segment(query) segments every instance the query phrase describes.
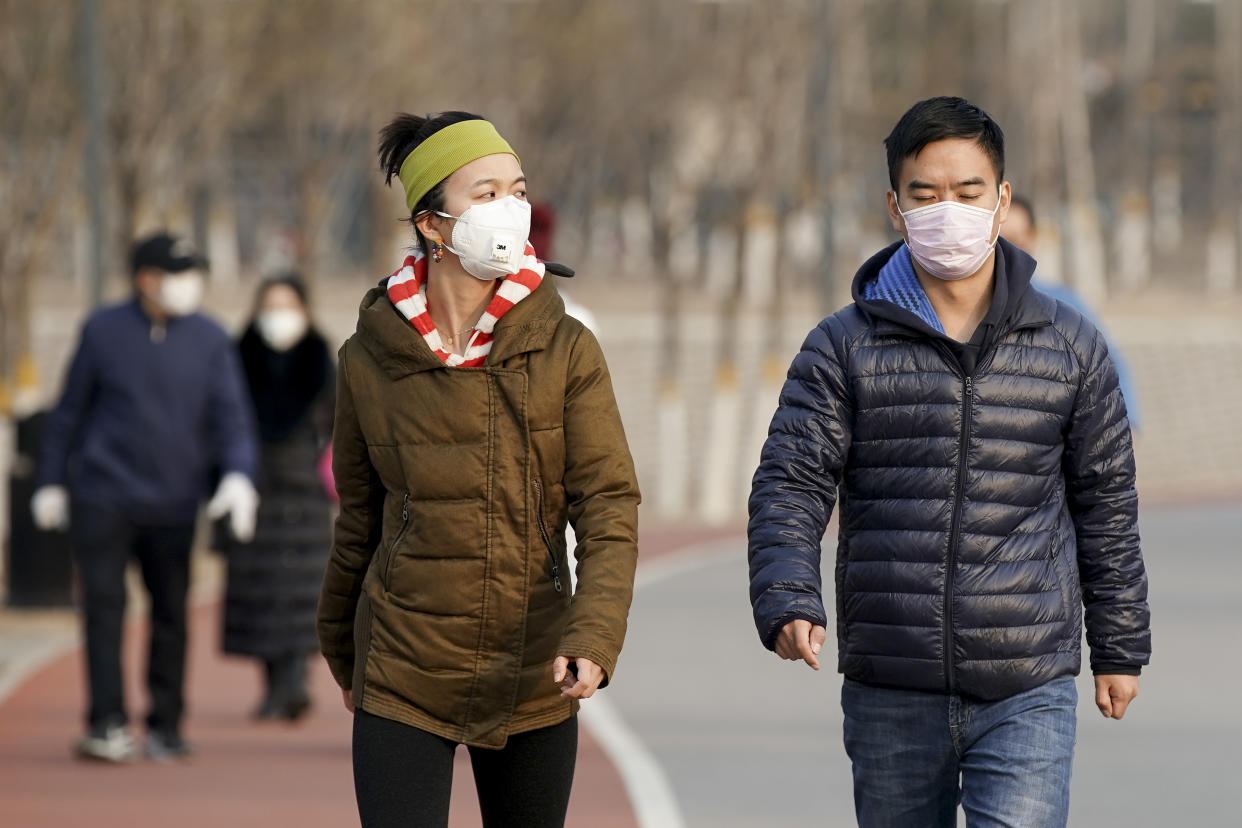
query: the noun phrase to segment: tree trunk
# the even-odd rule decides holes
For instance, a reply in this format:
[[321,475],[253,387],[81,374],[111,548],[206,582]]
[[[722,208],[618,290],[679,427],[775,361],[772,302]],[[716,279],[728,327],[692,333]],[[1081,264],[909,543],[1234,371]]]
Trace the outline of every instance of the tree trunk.
[[699,516],[710,523],[721,523],[728,520],[736,506],[734,482],[741,438],[741,400],[738,358],[740,349],[743,288],[742,270],[746,259],[746,249],[751,241],[748,236],[744,209],[738,209],[729,225],[718,227],[711,235],[713,246],[719,245],[707,259],[709,272],[719,290],[726,291],[717,318],[715,371],[711,390],[706,442],[704,448],[699,506]]
[[1232,293],[1237,289],[1239,268],[1239,230],[1242,214],[1238,204],[1239,193],[1242,189],[1242,52],[1238,49],[1242,41],[1242,4],[1235,2],[1220,2],[1216,4],[1217,19],[1215,56],[1217,109],[1215,127],[1213,218],[1207,245],[1207,286],[1210,294],[1223,295]]
[[1156,9],[1154,0],[1128,0],[1126,10],[1126,36],[1122,82],[1126,99],[1123,130],[1129,150],[1121,155],[1124,162],[1114,235],[1112,275],[1116,288],[1125,291],[1141,288],[1149,282],[1152,268],[1151,205],[1147,196],[1147,189],[1152,176],[1153,138],[1147,89],[1153,78],[1156,41]]
[[1061,130],[1065,176],[1070,212],[1068,231],[1069,253],[1073,284],[1088,302],[1098,302],[1104,298],[1107,290],[1101,228],[1096,201],[1095,170],[1086,93],[1080,81],[1082,65],[1081,26],[1079,11],[1076,0],[1060,0],[1048,8],[1049,16],[1060,35],[1062,59],[1058,76],[1062,105]]
[[[1011,2],[1008,6],[1007,50],[1011,64],[1008,74],[1008,99],[1015,101],[1026,101],[1028,105],[1012,107],[1010,115],[1014,122],[1006,125],[1006,132],[1016,136],[1027,148],[1017,168],[1026,172],[1024,178],[1014,182],[1016,192],[1026,195],[1031,200],[1040,219],[1038,260],[1040,277],[1047,281],[1064,281],[1066,277],[1062,243],[1064,221],[1063,208],[1064,197],[1059,132],[1061,102],[1054,78],[1060,60],[1057,32],[1049,23],[1045,4]],[[1046,82],[1032,83],[1034,77],[1044,78]]]

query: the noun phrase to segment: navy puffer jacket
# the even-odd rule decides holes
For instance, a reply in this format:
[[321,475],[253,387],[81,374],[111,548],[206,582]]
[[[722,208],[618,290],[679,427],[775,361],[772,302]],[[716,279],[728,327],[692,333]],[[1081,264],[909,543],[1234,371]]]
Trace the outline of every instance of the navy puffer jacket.
[[1139,548],[1133,456],[1125,406],[1104,338],[1077,310],[1027,287],[1035,262],[1003,240],[998,247],[996,278],[1003,281],[1009,297],[972,374],[966,374],[944,335],[912,322],[913,315],[885,302],[863,300],[861,286],[876,275],[896,247],[875,255],[855,277],[855,303],[827,318],[811,332],[791,366],[753,482],[749,530],[750,594],[759,635],[770,649],[783,625],[798,618],[828,625],[821,594],[820,545],[834,504],[840,499],[840,529],[835,571],[838,669],[851,679],[875,685],[955,693],[986,700],[1003,698],[1079,671],[1084,612],[1093,672],[1137,674],[1150,655],[1146,576]]

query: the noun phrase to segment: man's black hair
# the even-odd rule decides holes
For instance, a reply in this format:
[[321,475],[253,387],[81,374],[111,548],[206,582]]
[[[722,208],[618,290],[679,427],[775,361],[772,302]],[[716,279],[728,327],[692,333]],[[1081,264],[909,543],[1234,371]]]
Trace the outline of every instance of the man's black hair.
[[975,140],[991,160],[999,184],[1004,176],[1004,137],[1001,128],[986,112],[960,97],[941,96],[920,101],[907,110],[884,141],[886,147],[890,186],[896,192],[901,166],[905,159],[915,156],[928,144],[945,139],[959,138]]

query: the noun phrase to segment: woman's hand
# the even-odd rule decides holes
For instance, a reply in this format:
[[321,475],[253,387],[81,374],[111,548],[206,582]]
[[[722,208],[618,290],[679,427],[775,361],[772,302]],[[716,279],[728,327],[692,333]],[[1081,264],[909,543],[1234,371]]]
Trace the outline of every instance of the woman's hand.
[[342,690],[344,705],[348,712],[353,713],[355,712],[355,708],[351,700],[351,690]]
[[[582,699],[590,698],[598,688],[603,678],[604,672],[598,664],[584,657],[575,657],[557,656],[553,663],[553,677],[555,682],[561,685],[562,697]],[[569,669],[571,661],[574,665],[574,671]]]

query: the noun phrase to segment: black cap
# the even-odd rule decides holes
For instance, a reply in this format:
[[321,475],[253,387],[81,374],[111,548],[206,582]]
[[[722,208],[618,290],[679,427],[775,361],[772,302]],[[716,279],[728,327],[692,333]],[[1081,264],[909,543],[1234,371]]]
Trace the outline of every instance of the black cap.
[[198,268],[206,269],[208,265],[207,259],[198,252],[188,241],[172,235],[160,232],[136,241],[131,250],[131,267],[134,274],[144,268],[152,268],[171,273]]

